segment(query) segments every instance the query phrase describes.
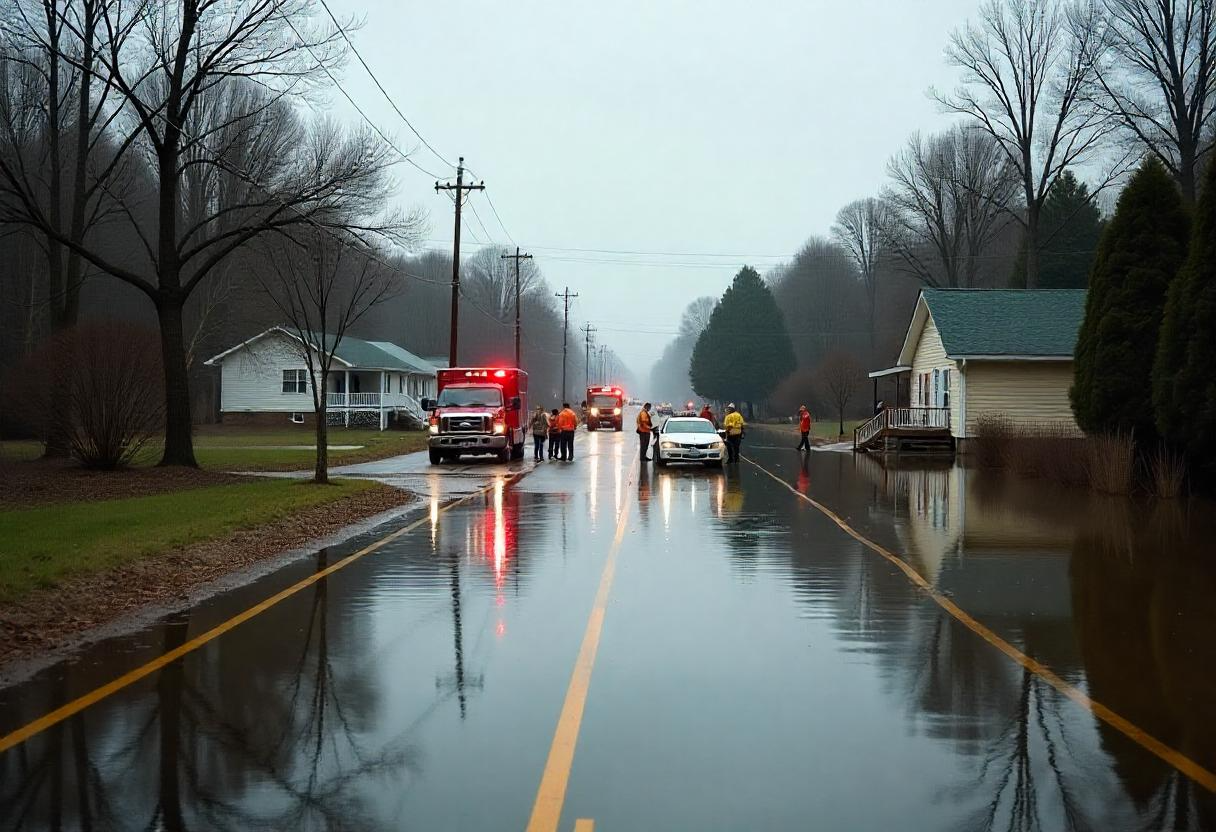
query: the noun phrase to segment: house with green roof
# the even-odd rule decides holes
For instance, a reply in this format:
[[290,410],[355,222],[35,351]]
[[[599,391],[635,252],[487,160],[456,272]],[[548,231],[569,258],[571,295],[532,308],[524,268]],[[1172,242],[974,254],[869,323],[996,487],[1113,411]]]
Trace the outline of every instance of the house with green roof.
[[[317,380],[309,376],[307,356],[331,345],[333,337],[308,332],[305,337],[291,328],[277,325],[207,360],[204,364],[221,369],[221,412],[224,423],[279,426],[311,424],[314,413],[312,391]],[[326,401],[331,423],[383,428],[425,421],[420,401],[437,395],[437,370],[430,363],[392,342],[363,340],[345,335],[339,342],[326,383]]]
[[877,446],[885,434],[916,433],[918,428],[950,436],[963,449],[983,416],[1001,416],[1018,425],[1051,424],[1077,430],[1068,395],[1073,378],[1073,359],[1078,333],[1084,316],[1085,290],[924,289],[920,292],[895,365],[871,373],[877,406],[880,388],[896,392],[880,411],[855,436],[855,447]]

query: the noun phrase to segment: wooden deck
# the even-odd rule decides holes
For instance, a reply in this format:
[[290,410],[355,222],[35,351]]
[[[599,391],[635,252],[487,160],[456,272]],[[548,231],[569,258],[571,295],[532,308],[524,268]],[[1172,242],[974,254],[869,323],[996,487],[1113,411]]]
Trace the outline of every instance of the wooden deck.
[[949,408],[925,407],[896,407],[885,408],[869,420],[855,429],[853,447],[855,452],[877,452],[884,453],[949,455],[954,453],[954,439],[951,429]]

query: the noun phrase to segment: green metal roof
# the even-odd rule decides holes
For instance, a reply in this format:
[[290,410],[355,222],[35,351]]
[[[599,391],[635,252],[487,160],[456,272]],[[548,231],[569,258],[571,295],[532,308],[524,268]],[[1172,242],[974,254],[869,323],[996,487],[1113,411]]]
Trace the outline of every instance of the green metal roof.
[[1084,316],[1086,291],[1082,289],[1038,290],[964,289],[924,289],[922,294],[938,330],[946,352],[949,357],[995,356],[1071,357],[1074,353],[1078,332]]
[[[356,368],[395,370],[410,373],[432,374],[436,372],[435,368],[420,358],[391,342],[371,342],[349,336],[343,336],[335,353],[338,359]],[[321,343],[321,339],[317,333],[313,332],[310,339],[315,343]],[[332,343],[334,336],[328,335],[325,340],[327,344]]]

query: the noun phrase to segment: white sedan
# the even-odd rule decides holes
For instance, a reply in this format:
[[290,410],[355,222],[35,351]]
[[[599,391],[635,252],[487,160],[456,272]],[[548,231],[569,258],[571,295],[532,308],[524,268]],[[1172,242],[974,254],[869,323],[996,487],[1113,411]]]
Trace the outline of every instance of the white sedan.
[[667,419],[661,428],[655,459],[658,465],[663,466],[670,462],[692,462],[701,463],[709,467],[718,467],[722,465],[725,449],[725,444],[721,436],[709,420],[697,417],[673,417]]

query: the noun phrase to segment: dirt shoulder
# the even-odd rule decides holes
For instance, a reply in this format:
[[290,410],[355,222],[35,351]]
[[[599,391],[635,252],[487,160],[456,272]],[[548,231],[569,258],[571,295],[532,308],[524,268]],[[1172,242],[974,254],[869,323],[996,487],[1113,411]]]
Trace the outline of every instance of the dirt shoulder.
[[[110,570],[68,579],[54,588],[37,590],[16,601],[0,606],[0,666],[53,650],[86,632],[143,609],[177,602],[214,580],[290,550],[300,548],[358,522],[412,502],[413,494],[379,484],[338,500],[306,508],[268,524],[236,531],[204,542],[168,550]],[[128,483],[141,482],[140,488],[148,484],[134,477]],[[203,472],[190,473],[227,477]],[[227,478],[239,482],[242,478]]]
[[88,470],[68,461],[35,460],[18,462],[0,462],[0,509],[38,506],[62,503],[88,502],[135,497],[241,482],[243,478],[231,474],[198,469],[176,468],[135,468],[114,472]]

